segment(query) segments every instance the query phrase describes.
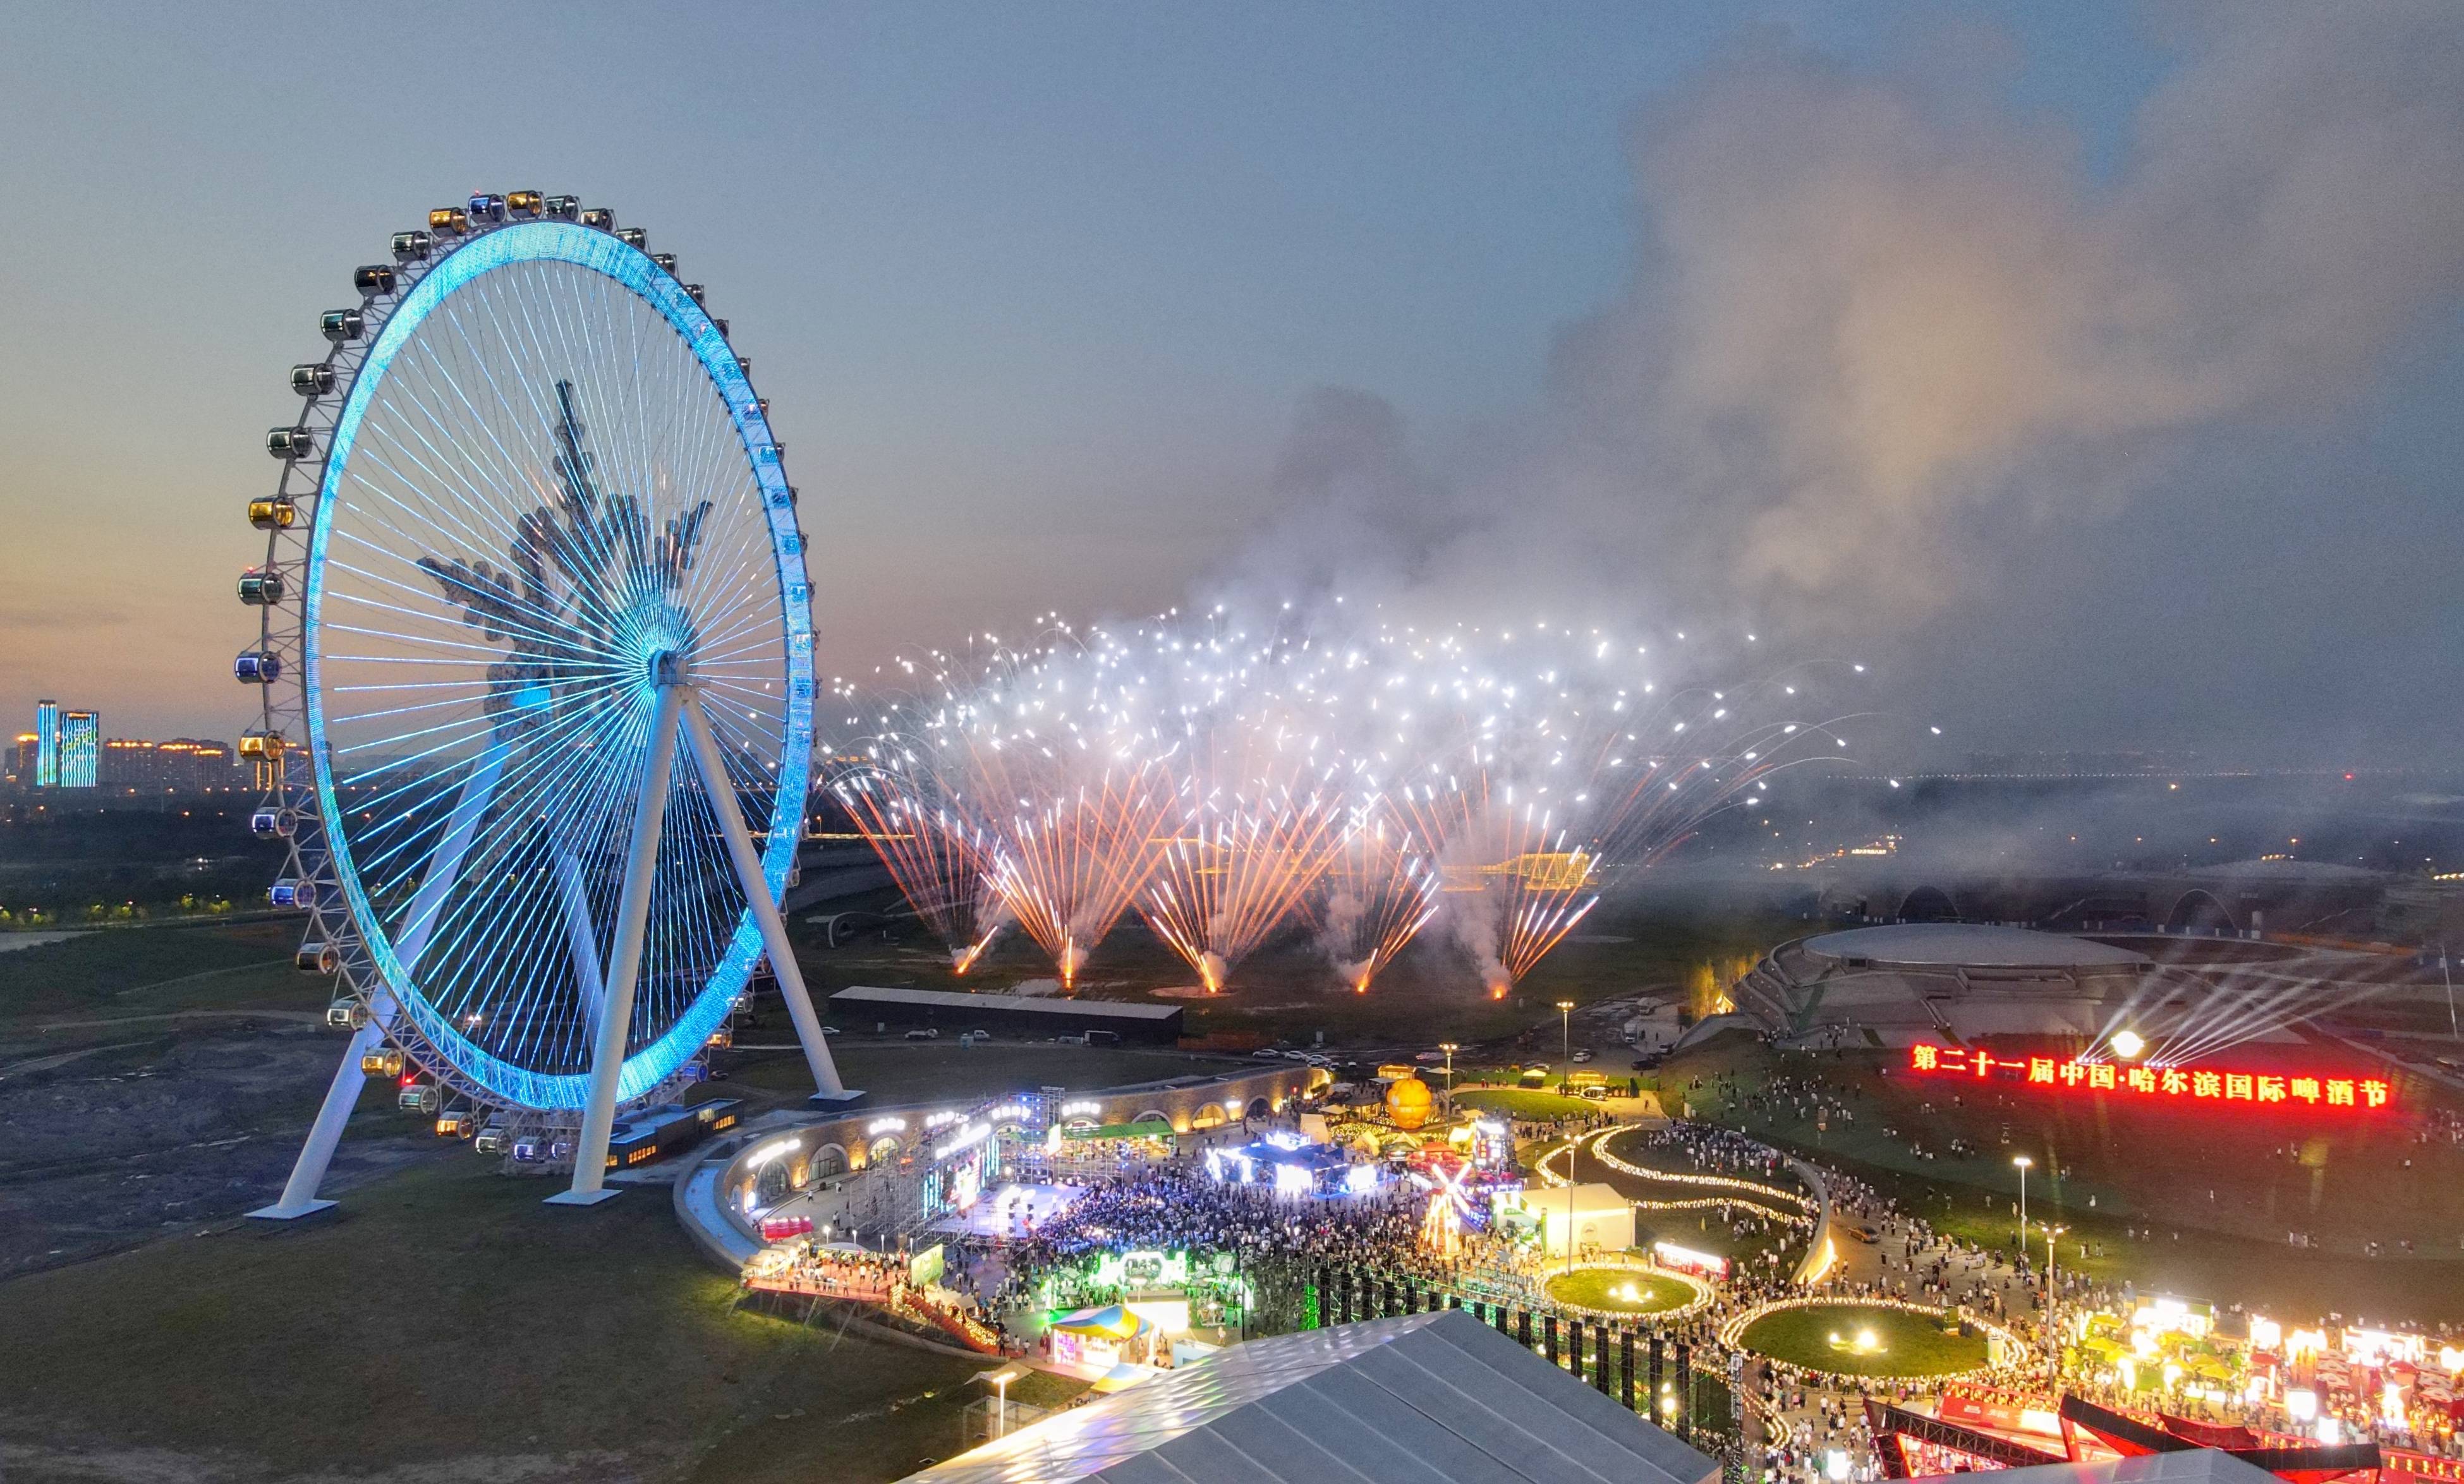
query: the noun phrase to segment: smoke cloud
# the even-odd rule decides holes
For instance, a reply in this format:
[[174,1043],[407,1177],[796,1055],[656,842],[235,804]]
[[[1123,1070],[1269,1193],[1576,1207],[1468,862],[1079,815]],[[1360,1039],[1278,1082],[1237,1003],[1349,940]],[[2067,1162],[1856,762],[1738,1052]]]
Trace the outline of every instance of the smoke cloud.
[[1277,480],[1285,513],[1261,535],[1245,577],[1288,591],[1345,590],[1394,604],[1439,593],[1458,619],[1470,594],[1528,615],[1534,600],[1577,622],[1579,602],[1661,621],[1727,622],[1830,640],[1900,631],[1988,588],[2033,532],[2112,516],[2167,469],[2193,430],[2242,422],[2327,419],[2351,405],[2393,350],[2447,320],[2464,285],[2464,9],[2433,1],[2354,6],[2237,5],[2193,12],[2179,38],[2178,65],[2146,99],[2112,168],[2097,174],[2070,132],[2018,123],[1989,98],[1859,72],[1762,37],[1637,120],[1631,160],[1644,227],[1634,279],[1621,298],[1562,334],[1542,409],[1467,441],[1440,474],[1414,466],[1395,409],[1360,391],[1324,391],[1305,404]]

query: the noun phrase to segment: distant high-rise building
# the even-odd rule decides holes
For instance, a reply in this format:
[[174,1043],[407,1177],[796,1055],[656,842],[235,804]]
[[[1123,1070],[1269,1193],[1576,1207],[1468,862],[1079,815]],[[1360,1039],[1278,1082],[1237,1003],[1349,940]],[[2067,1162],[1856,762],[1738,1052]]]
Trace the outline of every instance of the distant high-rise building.
[[99,771],[99,784],[105,789],[144,794],[160,793],[165,786],[161,774],[157,744],[149,740],[120,738],[108,738],[102,741]]
[[229,743],[192,738],[175,738],[159,745],[156,751],[156,768],[165,787],[180,791],[230,790],[236,785],[234,750]]
[[56,787],[58,783],[59,709],[55,700],[38,700],[36,721],[37,753],[33,785],[41,788]]
[[236,784],[232,748],[227,743],[192,738],[178,738],[160,743],[144,739],[109,738],[101,743],[99,781],[100,788],[123,795],[152,795],[228,791]]
[[60,716],[57,753],[57,787],[90,789],[98,786],[99,754],[99,717],[95,712],[72,710]]

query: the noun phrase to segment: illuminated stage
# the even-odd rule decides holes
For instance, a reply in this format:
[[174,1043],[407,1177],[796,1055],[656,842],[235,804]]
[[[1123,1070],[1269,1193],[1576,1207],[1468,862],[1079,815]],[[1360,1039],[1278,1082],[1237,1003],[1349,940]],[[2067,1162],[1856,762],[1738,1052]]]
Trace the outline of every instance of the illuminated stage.
[[1066,1212],[1083,1193],[1078,1186],[1005,1183],[975,1202],[971,1208],[934,1223],[932,1231],[954,1235],[971,1235],[997,1238],[1025,1238]]

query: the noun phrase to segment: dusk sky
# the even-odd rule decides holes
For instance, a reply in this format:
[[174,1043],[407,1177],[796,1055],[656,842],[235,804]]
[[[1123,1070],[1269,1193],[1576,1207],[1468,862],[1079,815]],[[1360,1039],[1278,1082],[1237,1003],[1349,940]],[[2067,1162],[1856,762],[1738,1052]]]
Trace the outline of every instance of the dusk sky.
[[732,322],[803,492],[825,672],[1054,609],[1082,620],[1133,615],[1227,591],[1385,601],[1397,612],[1670,623],[1875,664],[1890,704],[1983,747],[2189,746],[2222,759],[2450,767],[2464,687],[2464,5],[1595,6],[16,6],[0,24],[0,188],[12,221],[0,263],[0,714],[22,729],[38,695],[101,709],[109,735],[235,734],[251,710],[228,666],[254,630],[231,582],[263,550],[241,507],[275,482],[263,433],[297,409],[284,378],[391,232],[476,189],[572,191],[645,229]]

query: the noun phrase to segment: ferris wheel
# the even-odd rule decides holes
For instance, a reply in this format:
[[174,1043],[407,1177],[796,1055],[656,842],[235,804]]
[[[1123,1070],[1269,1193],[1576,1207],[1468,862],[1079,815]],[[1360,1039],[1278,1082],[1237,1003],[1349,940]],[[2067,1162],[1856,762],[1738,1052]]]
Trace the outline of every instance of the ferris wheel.
[[290,846],[272,901],[308,914],[298,966],[340,979],[333,1018],[357,1030],[281,1200],[260,1216],[305,1214],[365,1076],[398,1074],[405,1106],[525,1120],[572,1152],[571,1204],[599,1200],[615,1110],[676,1095],[768,957],[822,1095],[845,1097],[777,909],[795,864],[809,781],[813,694],[810,594],[794,491],[749,369],[671,254],[649,254],[644,232],[567,195],[479,193],[392,237],[391,259],[355,270],[359,304],[321,316],[327,354],[290,372],[303,411],[266,439],[283,470],[275,493],[249,506],[268,551],[239,584],[261,627],[234,670],[263,691],[263,723],[241,742],[266,786],[253,827]]

